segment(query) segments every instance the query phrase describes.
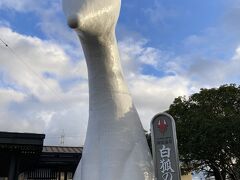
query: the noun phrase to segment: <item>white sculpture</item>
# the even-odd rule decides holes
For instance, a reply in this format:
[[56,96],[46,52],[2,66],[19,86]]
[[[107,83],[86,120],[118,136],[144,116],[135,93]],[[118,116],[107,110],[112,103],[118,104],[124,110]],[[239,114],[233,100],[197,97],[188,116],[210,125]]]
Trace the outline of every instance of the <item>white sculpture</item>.
[[63,0],[63,7],[69,26],[76,31],[80,39],[86,59],[88,69],[89,85],[89,119],[87,133],[82,157],[74,176],[74,180],[150,180],[154,179],[153,174],[153,167],[152,158],[146,140],[142,126],[128,90],[123,78],[115,34],[115,27],[119,15],[121,0]]

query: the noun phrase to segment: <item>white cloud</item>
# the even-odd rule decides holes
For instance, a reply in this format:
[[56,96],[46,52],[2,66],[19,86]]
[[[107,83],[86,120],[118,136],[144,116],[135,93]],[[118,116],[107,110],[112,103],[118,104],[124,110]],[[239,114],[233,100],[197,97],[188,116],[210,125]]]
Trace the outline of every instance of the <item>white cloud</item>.
[[203,87],[208,86],[218,86],[223,84],[236,83],[240,83],[239,79],[240,75],[239,73],[240,63],[240,55],[239,46],[238,46],[232,56],[228,58],[216,58],[218,59],[211,58],[207,58],[199,56],[190,56],[185,59],[187,61],[183,61],[182,64],[186,64],[188,61],[188,66],[184,66],[184,68],[182,68],[182,75],[191,78],[192,81],[198,82],[199,85]]
[[[1,69],[7,71],[8,77],[18,85],[30,91],[39,98],[47,98],[44,96],[48,96],[49,89],[53,89],[60,94],[60,90],[56,81],[52,79],[47,79],[43,77],[43,73],[51,72],[57,76],[63,76],[66,72],[67,67],[69,67],[68,60],[66,56],[62,50],[55,45],[48,42],[41,41],[40,39],[33,37],[29,37],[21,35],[12,31],[8,28],[0,28],[0,32],[5,35],[4,38],[7,39],[10,48],[6,47],[0,49],[1,59]],[[45,87],[41,85],[45,83]]]
[[10,27],[10,23],[8,21],[1,19],[0,20],[0,27],[4,27],[2,26],[6,27]]
[[137,74],[141,74],[143,64],[144,65],[148,65],[158,71],[162,71],[166,68],[165,67],[170,59],[168,54],[160,50],[153,47],[148,46],[147,44],[147,40],[146,40],[142,38],[139,39],[130,37],[131,38],[125,38],[118,43],[119,45],[120,54],[124,71],[126,76],[132,76],[137,73]]
[[[73,49],[79,48],[80,44],[77,40],[76,36],[73,31],[71,31],[68,27],[64,16],[62,10],[61,4],[61,0],[42,1],[26,0],[1,0],[0,3],[0,9],[6,10],[10,12],[27,13],[34,13],[38,19],[34,26],[42,31],[45,35],[46,36],[53,41],[60,43],[65,46],[66,50],[68,50],[73,53],[74,51],[70,50],[68,45],[66,45],[66,42],[75,46],[71,46],[71,48],[75,48]],[[0,23],[1,24],[7,25],[7,22],[2,20]],[[80,56],[75,54],[78,59],[79,57]],[[17,19],[17,14],[16,17]]]
[[[45,144],[58,144],[63,128],[65,133],[65,145],[82,145],[85,137],[88,115],[88,98],[87,69],[77,36],[67,26],[61,9],[60,0],[45,1],[23,0],[0,0],[0,9],[23,13],[33,13],[37,16],[39,21],[34,25],[44,33],[47,40],[43,40],[37,37],[28,36],[12,31],[10,23],[0,19],[0,34],[4,34],[4,39],[13,50],[13,52],[1,44],[0,49],[0,131],[7,131],[47,133]],[[187,53],[183,55],[175,55],[171,52],[165,52],[160,49],[149,46],[147,40],[133,34],[123,37],[119,44],[121,57],[124,73],[144,127],[148,131],[151,119],[156,113],[166,110],[176,97],[193,93],[204,87],[210,87],[233,81],[239,83],[240,55],[240,46],[236,47],[236,51],[227,58],[213,57],[217,53],[226,51],[226,36],[216,28],[209,28],[201,34],[194,34],[185,39],[183,43]],[[176,16],[176,12],[155,0],[151,7],[144,10],[145,15],[147,15],[153,23],[165,25],[165,20]],[[226,16],[232,19],[231,27],[235,27],[239,14],[236,7]],[[146,65],[161,73],[161,77],[148,74],[142,74],[142,69]]]
[[239,9],[239,1],[231,0],[225,4],[224,15],[220,22],[222,24],[216,24],[212,27],[208,27],[201,31],[201,33],[195,34],[190,35],[184,39],[181,51],[185,54],[178,55],[177,59],[170,63],[175,71],[182,76],[189,77],[194,85],[200,88],[203,87],[215,87],[224,84],[235,83],[240,84],[239,77],[239,44],[240,40],[239,35],[233,31],[238,31],[236,23],[232,22],[237,20],[240,14],[236,11]]
[[[73,62],[61,47],[55,43],[37,38],[24,35],[14,32],[10,28],[2,27],[0,32],[5,34],[4,40],[10,45],[17,57],[6,47],[0,45],[1,63],[0,71],[5,75],[0,78],[5,78],[3,82],[9,86],[9,90],[0,89],[3,93],[13,94],[11,98],[1,98],[0,102],[1,110],[5,108],[4,112],[0,113],[1,123],[1,130],[28,132],[43,132],[47,134],[46,143],[51,144],[59,143],[59,136],[64,128],[66,138],[65,143],[69,145],[82,145],[85,137],[88,115],[88,93],[86,65],[84,61]],[[130,40],[136,43],[129,43],[129,40],[124,40],[119,43],[121,51],[122,62],[125,69],[125,73],[135,102],[140,114],[145,129],[149,129],[149,124],[152,117],[155,113],[165,110],[175,97],[187,93],[189,83],[187,79],[177,76],[169,76],[161,78],[141,74],[141,66],[147,63],[151,66],[157,68],[161,60],[157,59],[165,56],[161,51],[152,47],[148,47],[145,40]],[[69,83],[75,78],[80,79],[75,83]],[[82,51],[78,52],[81,56]]]
[[226,32],[227,34],[228,32],[228,36],[232,36],[238,39],[239,41],[239,29],[240,27],[238,21],[239,23],[240,13],[240,1],[238,0],[230,0],[225,3],[225,9],[223,18],[222,23],[223,26]]
[[[5,35],[4,40],[9,46],[9,48],[1,44],[0,49],[0,60],[1,64],[0,71],[0,97],[0,107],[2,110],[0,114],[0,123],[1,131],[10,131],[47,133],[53,133],[55,137],[61,133],[59,130],[64,129],[68,132],[80,134],[82,138],[78,141],[77,145],[82,144],[84,137],[88,112],[86,108],[88,103],[88,90],[86,78],[86,67],[82,60],[73,63],[61,47],[50,41],[42,40],[36,37],[32,37],[13,32],[10,28],[0,27],[0,33]],[[66,85],[64,84],[76,78],[82,79],[80,83],[71,85],[66,89],[61,88]],[[56,144],[59,141],[55,138],[51,142]],[[84,72],[79,73],[79,69]],[[80,123],[83,122],[84,126]]]
[[0,3],[0,9],[2,9],[6,8],[11,9],[17,11],[23,12],[36,10],[37,9],[43,5],[45,3],[42,1],[24,0],[18,1],[20,0],[1,0]]
[[166,19],[174,17],[176,17],[176,15],[177,15],[175,10],[173,9],[168,8],[166,7],[160,2],[156,0],[155,0],[153,4],[152,2],[152,7],[151,7],[144,9],[144,13],[149,17],[150,17],[151,22],[155,24],[159,24],[160,23],[164,25],[166,20]]
[[189,94],[189,88],[190,84],[189,80],[182,77],[176,76],[168,76],[161,78],[143,75],[138,75],[137,77],[131,78],[129,82],[131,91],[143,124],[144,128],[149,131],[150,122],[154,115],[160,112],[164,112],[164,111],[168,110],[169,106],[173,101],[176,97],[185,95]]
[[[62,10],[61,3],[53,1],[54,2],[50,2],[49,1],[48,8],[42,8],[40,9],[36,12],[35,13],[39,16],[40,20],[37,24],[37,25],[41,30],[48,38],[53,40],[64,45],[64,47],[77,57],[79,57],[79,54],[76,54],[72,51],[70,50],[72,49],[76,50],[75,49],[80,47],[80,44],[74,31],[69,28],[68,29],[67,23]],[[70,47],[71,49],[69,49],[68,45],[72,45]]]
[[12,102],[20,102],[24,100],[25,95],[23,93],[14,91],[15,90],[9,89],[0,89],[0,107],[4,108],[8,108],[6,107]]
[[129,86],[131,92],[137,108],[144,127],[147,130],[149,130],[150,122],[153,116],[157,113],[162,112],[168,109],[169,105],[173,102],[174,98],[185,95],[189,95],[189,87],[191,87],[191,81],[187,77],[175,75],[165,75],[162,77],[153,76],[149,75],[143,75],[141,71],[144,64],[148,64],[154,68],[158,71],[162,71],[164,73],[168,73],[174,71],[173,66],[170,66],[171,60],[170,55],[158,49],[151,47],[147,46],[147,40],[141,39],[126,38],[119,42],[119,46],[123,67],[124,73],[128,82]]
[[[200,88],[204,88],[217,87],[223,84],[230,83],[240,83],[239,79],[240,59],[240,49],[237,45],[235,52],[221,58],[219,51],[223,49],[223,44],[219,46],[213,42],[211,42],[211,39],[217,40],[220,36],[215,34],[216,30],[215,28],[209,28],[201,36],[195,35],[190,36],[184,42],[187,48],[192,51],[194,46],[195,48],[194,52],[186,51],[190,54],[186,54],[175,56],[170,52],[164,52],[155,48],[147,46],[147,41],[141,38],[137,40],[132,38],[124,38],[119,44],[123,66],[132,94],[141,118],[145,129],[149,130],[149,123],[154,114],[166,110],[176,97],[185,95],[187,96],[193,93],[198,92]],[[140,68],[146,63],[164,74],[162,77],[158,77],[149,75],[143,75]],[[217,53],[220,57],[215,57]],[[203,48],[207,46],[209,49]],[[150,58],[153,57],[154,61]],[[149,48],[152,51],[148,51]]]
[[207,42],[207,38],[205,37],[200,36],[196,35],[191,35],[187,37],[184,41],[184,45],[187,46],[193,46],[195,47],[203,44]]
[[[65,132],[65,145],[82,145],[85,137],[88,115],[88,91],[86,63],[81,59],[75,60],[76,56],[83,57],[81,50],[76,50],[74,45],[68,44],[69,48],[73,47],[76,52],[70,53],[65,47],[61,47],[53,41],[42,40],[36,37],[26,36],[13,31],[7,27],[0,27],[0,33],[5,34],[4,38],[17,56],[17,58],[6,46],[0,45],[1,62],[0,75],[2,86],[0,86],[0,107],[2,110],[0,113],[0,126],[2,131],[38,132],[47,134],[46,144],[58,144],[63,128]],[[230,80],[233,76],[238,77],[238,71],[240,64],[240,51],[237,47],[233,56],[227,61],[223,61],[203,59],[197,59],[196,56],[172,56],[171,54],[147,45],[147,41],[143,39],[126,38],[119,42],[119,46],[126,79],[145,129],[148,131],[151,119],[155,114],[166,110],[176,97],[189,94],[197,91],[202,87],[221,84]],[[161,77],[153,76],[148,74],[142,75],[142,67],[146,64],[165,74]],[[76,53],[80,55],[68,56]]]

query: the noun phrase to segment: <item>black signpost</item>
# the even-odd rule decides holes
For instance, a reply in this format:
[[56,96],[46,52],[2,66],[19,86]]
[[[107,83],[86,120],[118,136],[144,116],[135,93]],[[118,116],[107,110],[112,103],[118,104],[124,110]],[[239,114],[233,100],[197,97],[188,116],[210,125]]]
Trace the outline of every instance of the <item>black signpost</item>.
[[157,180],[181,180],[180,175],[179,158],[178,156],[177,141],[175,123],[174,119],[168,114],[166,113],[160,113],[162,114],[157,114],[152,120],[151,124],[152,144],[153,156],[155,168],[155,173]]

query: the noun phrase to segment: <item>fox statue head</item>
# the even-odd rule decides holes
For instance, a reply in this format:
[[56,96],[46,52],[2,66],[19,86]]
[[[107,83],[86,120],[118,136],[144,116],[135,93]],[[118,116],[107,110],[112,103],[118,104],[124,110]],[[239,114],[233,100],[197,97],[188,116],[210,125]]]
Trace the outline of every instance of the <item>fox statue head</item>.
[[121,3],[121,0],[62,0],[63,10],[67,19],[68,25],[76,31],[81,35],[100,36],[107,34],[108,34],[115,31],[115,28],[119,15]]

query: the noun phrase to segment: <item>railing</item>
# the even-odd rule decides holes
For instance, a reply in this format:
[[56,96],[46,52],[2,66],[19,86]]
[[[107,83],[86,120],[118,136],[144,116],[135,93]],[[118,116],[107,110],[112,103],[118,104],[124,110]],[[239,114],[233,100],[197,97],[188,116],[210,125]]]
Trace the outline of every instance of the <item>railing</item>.
[[27,172],[24,173],[24,180],[72,180],[72,172],[68,172],[54,171],[50,169],[39,169],[35,170]]

